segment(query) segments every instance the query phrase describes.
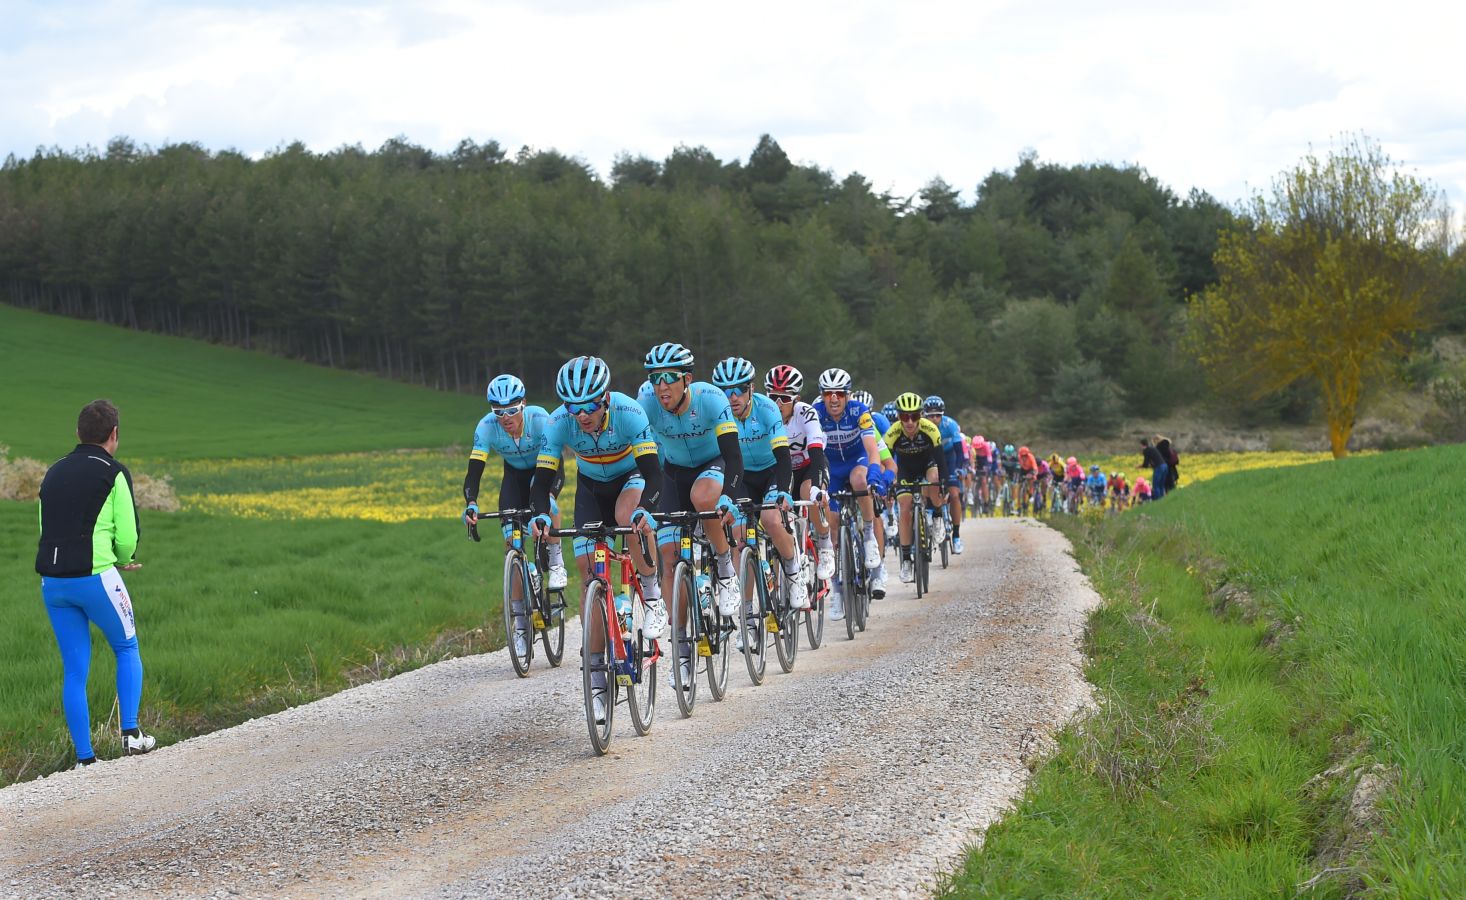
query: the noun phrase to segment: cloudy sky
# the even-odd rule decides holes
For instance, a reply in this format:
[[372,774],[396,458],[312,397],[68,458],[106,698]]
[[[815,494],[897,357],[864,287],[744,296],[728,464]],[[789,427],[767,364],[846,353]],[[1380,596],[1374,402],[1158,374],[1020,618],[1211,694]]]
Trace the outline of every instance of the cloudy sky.
[[1231,203],[1344,132],[1364,131],[1402,164],[1442,186],[1459,209],[1466,199],[1466,6],[1436,2],[1349,3],[1233,2],[1093,2],[744,0],[740,3],[566,0],[458,2],[143,2],[139,0],[0,0],[0,154],[30,155],[37,146],[101,146],[118,134],[152,145],[189,141],[258,155],[296,139],[321,152],[349,143],[374,148],[395,134],[444,152],[465,137],[558,150],[581,158],[605,175],[618,151],[664,158],[677,144],[705,145],[725,159],[746,157],[761,133],[770,132],[793,158],[844,174],[859,170],[880,188],[906,195],[937,174],[972,196],[973,187],[993,168],[1010,169],[1026,147],[1048,162],[1138,162],[1182,195],[1195,185]]

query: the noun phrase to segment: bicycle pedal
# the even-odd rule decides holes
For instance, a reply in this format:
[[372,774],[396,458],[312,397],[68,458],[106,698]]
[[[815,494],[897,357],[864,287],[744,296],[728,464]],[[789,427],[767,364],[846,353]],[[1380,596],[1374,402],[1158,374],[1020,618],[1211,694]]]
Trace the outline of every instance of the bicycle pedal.
[[697,643],[697,654],[702,657],[710,657],[712,653],[711,645],[706,637],[699,637]]
[[540,611],[536,610],[532,613],[531,619],[533,626],[537,629],[543,630],[547,628],[546,623]]
[[778,634],[780,630],[777,616],[770,612],[766,617],[765,622],[767,632]]

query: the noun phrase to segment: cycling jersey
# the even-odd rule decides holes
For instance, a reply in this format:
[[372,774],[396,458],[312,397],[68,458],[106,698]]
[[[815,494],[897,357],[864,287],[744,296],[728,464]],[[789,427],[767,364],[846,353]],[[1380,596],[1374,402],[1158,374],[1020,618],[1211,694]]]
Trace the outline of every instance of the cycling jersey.
[[893,458],[893,453],[884,437],[891,427],[891,422],[884,414],[876,410],[872,410],[871,414],[876,433],[879,458],[882,462]]
[[1081,480],[1085,478],[1083,467],[1077,464],[1067,466],[1065,471],[1068,478],[1072,480],[1077,479]]
[[989,457],[989,445],[985,442],[973,442],[971,446],[973,452],[979,462],[985,463]]
[[735,414],[744,466],[747,472],[760,472],[771,469],[775,464],[774,449],[789,446],[789,439],[777,404],[766,396],[759,394],[751,394],[749,411],[744,418],[738,419]]
[[1091,494],[1104,495],[1107,485],[1107,478],[1102,474],[1097,475],[1092,475],[1087,478],[1085,484],[1086,488]]
[[686,397],[678,413],[669,412],[662,407],[651,384],[643,382],[638,398],[664,462],[685,467],[701,466],[721,455],[717,437],[727,434],[735,434],[739,431],[726,396],[722,390],[705,381],[688,384]]
[[901,479],[911,481],[924,480],[926,472],[933,467],[937,467],[939,483],[947,477],[945,455],[942,450],[940,433],[934,424],[923,418],[915,435],[908,436],[900,422],[890,427],[883,437],[896,459],[898,475]]
[[1020,453],[1018,458],[1020,467],[1025,474],[1036,474],[1038,470],[1038,464],[1035,458],[1030,454],[1027,455]]
[[599,481],[611,481],[637,469],[635,459],[658,451],[649,427],[647,417],[641,405],[628,396],[619,392],[611,392],[602,431],[594,434],[584,432],[572,414],[562,405],[550,414],[545,433],[545,444],[536,460],[539,468],[558,470],[564,448],[569,447],[577,456],[579,476]]
[[940,432],[943,450],[949,453],[955,449],[960,443],[960,428],[957,422],[952,416],[944,414],[934,423]]
[[832,470],[848,470],[857,464],[867,462],[863,438],[867,436],[876,437],[874,420],[868,407],[853,400],[847,401],[846,407],[838,420],[831,417],[822,398],[813,405],[826,438],[825,450]]
[[797,470],[802,468],[810,463],[809,448],[825,448],[825,434],[820,426],[819,415],[812,406],[801,401],[796,401],[790,418],[785,425],[790,450],[792,467]]
[[496,415],[491,412],[480,420],[475,431],[470,459],[487,462],[490,452],[497,452],[508,466],[521,470],[533,470],[544,444],[549,415],[544,408],[537,406],[526,406],[523,411],[523,433],[517,439],[509,435]]

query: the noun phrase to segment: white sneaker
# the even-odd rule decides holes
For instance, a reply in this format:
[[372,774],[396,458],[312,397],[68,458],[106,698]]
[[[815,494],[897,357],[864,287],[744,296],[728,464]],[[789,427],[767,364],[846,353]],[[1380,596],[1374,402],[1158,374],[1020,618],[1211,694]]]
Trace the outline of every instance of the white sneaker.
[[604,697],[604,690],[593,690],[592,697],[592,703],[594,716],[597,724],[604,724],[606,720],[606,705]]
[[841,594],[836,590],[832,589],[827,597],[829,617],[831,621],[838,621],[844,618],[843,600]]
[[875,569],[879,567],[881,563],[881,553],[879,545],[872,534],[866,537],[864,541],[864,561],[866,569]]
[[552,565],[548,568],[547,589],[551,591],[562,590],[566,588],[568,584],[568,573],[566,567],[562,564],[557,565]]
[[873,599],[883,599],[886,592],[886,585],[887,577],[886,568],[883,562],[871,577],[871,595]]
[[789,602],[793,609],[802,611],[810,608],[809,594],[807,585],[803,577],[797,577],[790,583],[789,594]]
[[731,576],[727,578],[718,578],[715,582],[715,594],[720,615],[731,618],[738,614],[741,604],[741,596],[739,582],[737,576]]
[[516,628],[512,638],[513,644],[513,652],[516,657],[523,659],[528,655],[528,646],[524,631]]
[[954,536],[952,549],[955,554],[961,554],[963,551],[963,547],[962,538]]
[[155,737],[141,733],[137,736],[123,735],[122,742],[125,755],[137,755],[147,753],[156,746]]
[[667,623],[667,613],[665,604],[661,598],[644,600],[645,613],[642,628],[643,635],[650,639],[660,639]]
[[817,577],[822,580],[826,580],[834,576],[835,564],[832,545],[818,548],[818,554]]
[[899,574],[900,582],[909,584],[914,582],[914,560],[910,558],[901,559]]
[[71,768],[74,770],[83,770],[91,768],[97,761],[95,757],[89,762],[83,762],[79,761]]

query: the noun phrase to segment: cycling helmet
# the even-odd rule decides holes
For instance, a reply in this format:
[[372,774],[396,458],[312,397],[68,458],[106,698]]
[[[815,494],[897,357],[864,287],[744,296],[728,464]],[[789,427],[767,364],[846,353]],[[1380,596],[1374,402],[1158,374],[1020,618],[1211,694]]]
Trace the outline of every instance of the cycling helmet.
[[1090,472],[1096,474],[1100,473],[1100,466],[1096,464],[1090,465]]
[[514,404],[525,399],[526,395],[526,389],[522,380],[511,374],[501,374],[493,379],[488,385],[486,394],[488,402],[497,406],[506,406]]
[[945,405],[943,399],[937,395],[931,395],[926,398],[923,404],[923,411],[929,413],[944,413],[945,409]]
[[1017,452],[1015,447],[1011,443],[1005,445],[1003,449],[1003,453],[1008,455],[1012,455]]
[[1066,465],[1070,466],[1074,466],[1078,464],[1076,457],[1071,456],[1066,459]]
[[1030,448],[1026,446],[1023,446],[1019,448],[1018,452],[1020,456],[1026,456],[1031,457],[1032,455]]
[[908,413],[915,412],[919,412],[921,408],[921,400],[920,396],[913,392],[904,392],[898,396],[895,402],[896,409],[900,412]]
[[881,412],[886,418],[894,420],[898,417],[898,409],[896,403],[893,401],[885,404],[882,408]]
[[1116,477],[1120,479],[1124,479],[1125,477],[1125,473],[1121,472],[1117,473],[1115,477]]
[[752,362],[740,357],[730,357],[721,361],[714,367],[711,377],[712,384],[720,388],[728,388],[747,385],[754,381],[755,371]]
[[869,408],[874,410],[874,399],[872,395],[869,391],[861,390],[856,390],[851,393],[850,399],[855,402],[863,404]]
[[849,391],[852,379],[849,373],[843,369],[832,367],[823,371],[819,378],[819,386],[821,391]]
[[694,355],[689,349],[678,343],[666,342],[653,347],[646,355],[644,361],[644,367],[649,370],[658,369],[679,369],[685,371],[690,371],[694,363]]
[[610,378],[608,366],[600,357],[581,356],[570,360],[561,367],[556,379],[556,391],[561,400],[567,403],[584,403],[598,398],[608,390],[610,385]]
[[982,435],[977,435],[971,440],[975,444],[979,444],[985,446],[987,443],[985,439]]
[[768,371],[765,380],[765,389],[770,392],[797,395],[801,392],[803,379],[800,371],[792,366],[785,364],[781,364]]

